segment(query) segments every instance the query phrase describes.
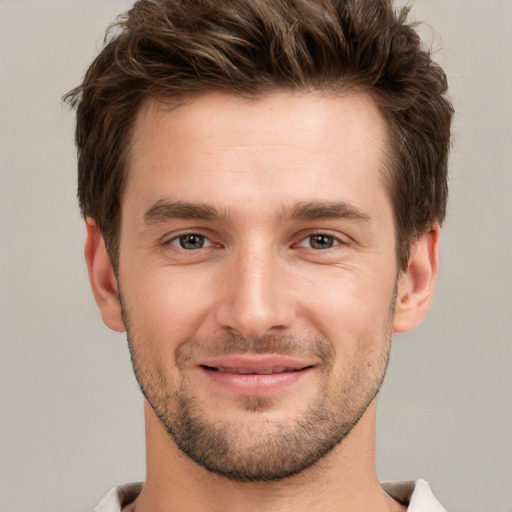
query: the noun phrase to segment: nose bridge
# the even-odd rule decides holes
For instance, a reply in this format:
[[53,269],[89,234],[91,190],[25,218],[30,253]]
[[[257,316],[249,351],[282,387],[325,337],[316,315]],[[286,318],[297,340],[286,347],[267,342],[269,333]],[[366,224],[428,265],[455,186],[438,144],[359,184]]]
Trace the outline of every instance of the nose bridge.
[[240,248],[233,257],[228,273],[225,298],[219,306],[217,320],[220,326],[232,332],[248,338],[259,338],[275,329],[283,330],[289,326],[293,317],[293,305],[287,293],[281,259],[274,247],[269,243],[262,242],[248,244]]

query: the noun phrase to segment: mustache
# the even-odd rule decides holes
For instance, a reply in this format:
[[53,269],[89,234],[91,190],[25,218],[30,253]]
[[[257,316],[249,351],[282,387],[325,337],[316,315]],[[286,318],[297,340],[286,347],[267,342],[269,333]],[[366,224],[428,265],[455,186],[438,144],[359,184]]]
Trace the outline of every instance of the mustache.
[[299,356],[315,359],[328,363],[332,362],[335,357],[335,350],[332,344],[322,338],[301,338],[290,335],[270,335],[260,338],[247,338],[235,334],[231,334],[219,339],[192,339],[181,344],[176,348],[175,355],[178,367],[183,367],[190,361],[202,357],[216,357],[232,355],[244,355],[273,354],[292,357]]

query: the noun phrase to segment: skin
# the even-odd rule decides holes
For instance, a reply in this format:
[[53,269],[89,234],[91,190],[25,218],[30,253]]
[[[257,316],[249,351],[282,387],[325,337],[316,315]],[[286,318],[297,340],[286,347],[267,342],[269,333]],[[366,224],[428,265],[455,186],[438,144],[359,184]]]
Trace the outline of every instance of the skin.
[[[137,511],[333,510],[368,511],[406,510],[382,490],[375,471],[375,396],[385,371],[392,332],[402,332],[418,326],[427,312],[437,275],[438,226],[434,226],[414,243],[406,272],[397,270],[392,207],[382,179],[385,167],[386,125],[375,103],[365,94],[329,95],[277,92],[254,101],[226,94],[210,93],[185,98],[172,108],[150,100],[141,108],[135,126],[127,186],[123,200],[118,281],[114,274],[97,224],[89,218],[85,253],[93,292],[106,325],[118,331],[128,330],[137,378],[153,407],[146,400],[147,479],[136,506]],[[240,482],[212,472],[185,455],[167,431],[180,396],[193,403],[198,417],[230,436],[236,435],[236,451],[242,458],[266,456],[262,450],[321,406],[335,419],[314,426],[320,433],[343,422],[357,422],[349,434],[337,432],[341,441],[312,465],[295,475],[275,481]],[[282,352],[310,368],[294,383],[262,393],[228,388],[217,384],[203,366],[223,349],[255,359],[279,353],[285,339],[294,342]],[[175,204],[191,206],[196,217],[201,204],[217,215],[187,218]],[[197,235],[203,247],[182,248],[183,235]]]

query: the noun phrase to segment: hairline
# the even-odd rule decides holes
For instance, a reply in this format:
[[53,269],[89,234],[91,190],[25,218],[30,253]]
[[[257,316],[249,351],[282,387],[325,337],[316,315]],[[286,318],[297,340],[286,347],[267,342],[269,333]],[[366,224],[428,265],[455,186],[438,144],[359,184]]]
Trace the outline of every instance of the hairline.
[[[257,101],[281,93],[298,94],[302,93],[335,98],[345,94],[357,94],[364,95],[372,101],[381,116],[385,130],[384,137],[384,148],[381,165],[379,171],[379,178],[384,188],[392,209],[394,228],[395,252],[398,270],[405,270],[405,265],[408,258],[410,247],[415,238],[406,241],[401,239],[398,215],[396,207],[395,186],[394,182],[398,171],[397,167],[399,162],[397,143],[395,135],[392,131],[392,124],[389,116],[379,102],[379,95],[375,88],[359,87],[348,80],[334,85],[323,87],[284,87],[277,85],[266,90],[243,93],[234,89],[218,87],[205,87],[200,90],[173,94],[159,93],[155,94],[149,91],[141,95],[126,130],[122,152],[121,166],[122,176],[118,197],[119,203],[118,216],[112,224],[113,228],[108,235],[109,239],[105,239],[109,256],[113,267],[117,274],[120,254],[120,242],[122,219],[122,204],[128,180],[132,171],[131,164],[131,156],[135,142],[134,136],[138,120],[149,103],[154,102],[165,112],[170,112],[182,106],[190,99],[217,92],[251,101]],[[400,253],[406,245],[405,259]]]

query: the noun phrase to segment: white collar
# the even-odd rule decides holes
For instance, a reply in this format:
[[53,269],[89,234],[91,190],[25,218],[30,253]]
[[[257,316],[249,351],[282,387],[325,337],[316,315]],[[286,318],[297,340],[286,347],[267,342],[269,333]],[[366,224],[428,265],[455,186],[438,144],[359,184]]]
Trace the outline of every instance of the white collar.
[[[420,480],[403,482],[388,482],[382,483],[383,489],[392,497],[402,503],[408,504],[407,512],[446,512],[433,494],[428,483],[424,480]],[[102,500],[93,511],[98,512],[121,512],[123,507],[134,501],[142,489],[143,482],[136,482],[114,487]]]

